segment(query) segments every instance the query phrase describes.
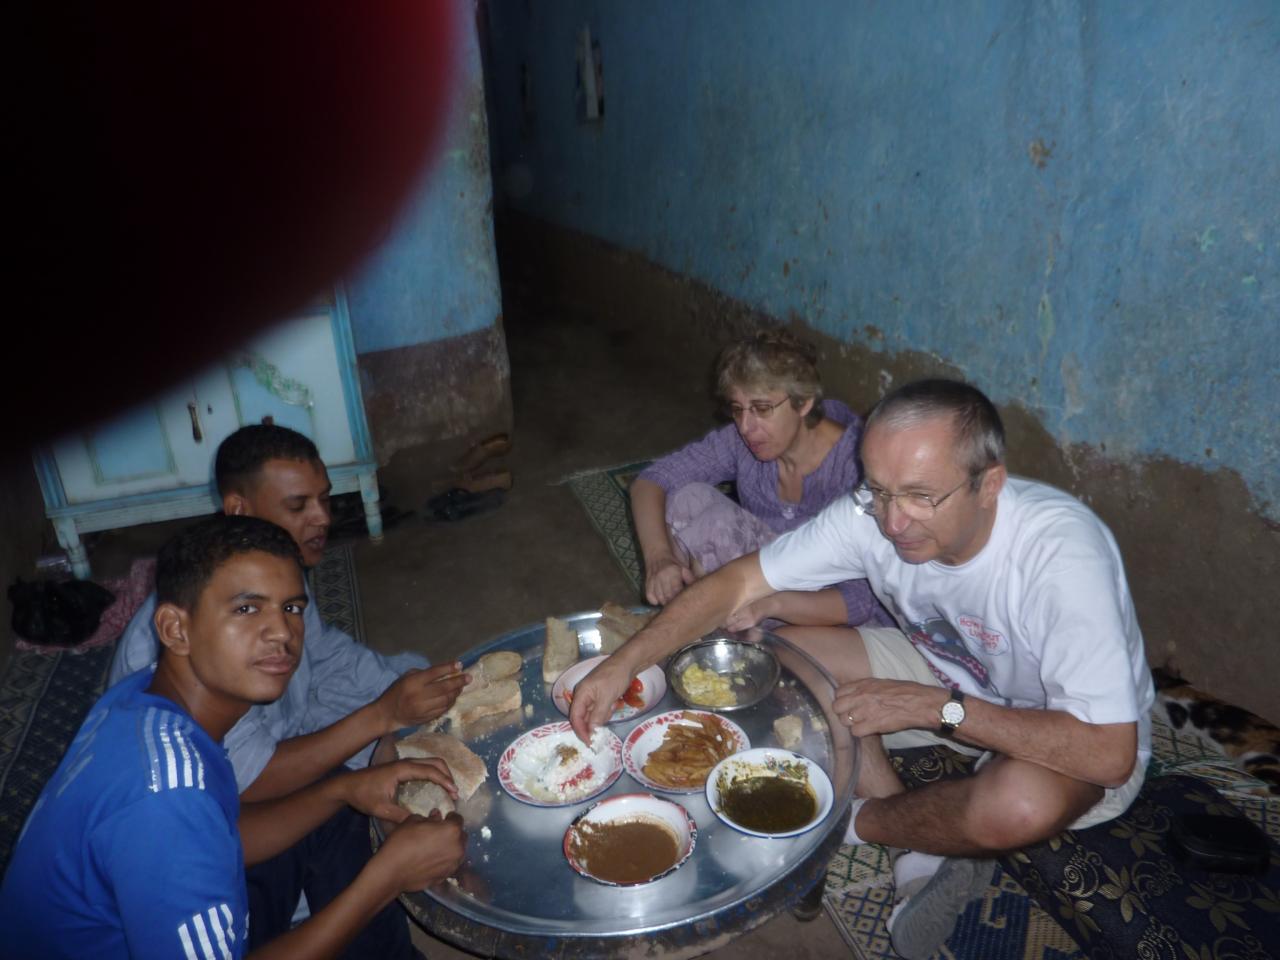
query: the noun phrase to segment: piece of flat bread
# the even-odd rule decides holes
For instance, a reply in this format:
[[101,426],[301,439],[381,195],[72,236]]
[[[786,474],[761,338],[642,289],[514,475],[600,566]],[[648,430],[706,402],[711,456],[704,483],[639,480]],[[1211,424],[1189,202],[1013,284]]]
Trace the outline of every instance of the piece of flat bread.
[[600,640],[600,654],[611,655],[624,645],[632,634],[614,621],[602,617],[597,623]]
[[512,651],[495,651],[484,655],[464,671],[471,676],[471,681],[462,689],[464,693],[485,687],[496,681],[514,676],[520,672],[523,666],[523,659],[520,653]]
[[455,736],[421,729],[396,742],[397,753],[402,758],[439,758],[445,761],[458,789],[460,801],[468,799],[487,778],[487,770],[483,760]]
[[443,817],[454,811],[456,806],[445,790],[434,782],[428,781],[411,781],[399,784],[396,794],[397,803],[411,813],[428,818],[432,812],[438,810]]
[[612,621],[628,633],[628,637],[637,632],[648,624],[656,615],[656,611],[645,613],[634,613],[621,605],[612,601],[608,601],[601,606],[600,611],[602,618]]
[[564,621],[555,617],[547,617],[542,662],[543,682],[553,683],[569,667],[576,663],[579,657],[579,638],[577,632]]
[[600,608],[601,617],[597,623],[601,645],[601,654],[612,654],[636,633],[646,626],[656,613],[639,614],[631,612],[619,604],[609,601]]
[[519,681],[514,676],[493,682],[482,688],[460,694],[448,715],[452,722],[465,725],[487,716],[500,714],[517,709],[523,704]]

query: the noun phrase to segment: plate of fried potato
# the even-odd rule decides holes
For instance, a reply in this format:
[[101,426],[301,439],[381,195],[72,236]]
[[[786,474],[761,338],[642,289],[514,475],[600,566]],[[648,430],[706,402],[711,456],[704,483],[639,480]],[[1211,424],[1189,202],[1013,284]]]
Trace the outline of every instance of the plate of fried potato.
[[649,789],[672,793],[695,793],[703,790],[708,774],[721,760],[751,747],[746,734],[737,724],[713,713],[696,710],[678,710],[661,714],[644,721],[633,729],[623,744],[623,767],[630,776]]

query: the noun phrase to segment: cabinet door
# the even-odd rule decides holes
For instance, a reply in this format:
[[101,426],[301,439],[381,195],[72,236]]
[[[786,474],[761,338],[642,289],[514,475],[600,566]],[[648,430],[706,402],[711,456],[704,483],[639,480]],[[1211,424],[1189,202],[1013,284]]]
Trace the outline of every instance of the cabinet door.
[[102,423],[59,439],[51,447],[68,504],[90,503],[130,495],[205,485],[211,481],[213,454],[220,439],[236,428],[236,413],[227,376],[222,368],[214,368],[173,390]]
[[304,315],[285,321],[186,383],[101,424],[59,439],[51,447],[67,503],[73,505],[109,500],[129,495],[211,485],[214,454],[222,439],[242,425],[268,420],[297,430],[313,439],[323,460],[331,466],[351,463],[357,459],[335,337],[334,319],[329,306],[320,306]]

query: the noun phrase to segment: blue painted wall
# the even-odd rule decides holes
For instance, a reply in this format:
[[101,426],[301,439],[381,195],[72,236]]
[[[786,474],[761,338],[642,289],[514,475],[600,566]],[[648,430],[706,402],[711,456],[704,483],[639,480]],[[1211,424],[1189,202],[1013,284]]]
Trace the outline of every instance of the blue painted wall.
[[[494,0],[491,10],[500,184],[509,203],[525,213],[606,239],[782,318],[794,312],[817,330],[888,355],[908,350],[935,354],[987,389],[996,401],[1028,406],[1061,444],[1088,443],[1121,460],[1160,457],[1241,474],[1262,514],[1280,519],[1280,7],[1272,1],[895,3],[752,0],[560,0],[552,4]],[[606,112],[601,124],[579,123],[574,114],[574,43],[584,23],[602,45]],[[521,64],[528,65],[529,108],[520,102]]]
[[356,350],[361,354],[429,343],[491,327],[502,310],[493,238],[488,136],[481,65],[472,3],[462,0],[438,0],[456,5],[459,61],[449,126],[439,155],[424,173],[421,186],[409,200],[385,242],[346,283]]

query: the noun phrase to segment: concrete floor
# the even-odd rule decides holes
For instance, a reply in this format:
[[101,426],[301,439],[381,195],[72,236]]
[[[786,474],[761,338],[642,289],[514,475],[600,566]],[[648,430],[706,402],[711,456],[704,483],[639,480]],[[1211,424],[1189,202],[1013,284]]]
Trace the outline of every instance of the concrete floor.
[[[431,523],[420,516],[425,499],[448,483],[449,466],[462,450],[447,443],[409,463],[392,462],[395,485],[387,485],[391,504],[411,514],[389,529],[381,543],[352,538],[367,640],[380,651],[419,650],[438,663],[508,631],[555,614],[597,609],[603,601],[639,602],[563,478],[574,472],[653,457],[697,436],[715,424],[707,387],[711,358],[649,341],[639,332],[611,327],[607,319],[577,315],[538,290],[538,278],[521,272],[519,257],[504,257],[505,313],[514,409],[513,450],[503,461],[514,471],[515,483],[503,507],[456,523]],[[802,925],[787,913],[707,956],[748,960],[786,954],[790,960],[846,956],[850,952],[827,916]],[[127,565],[128,556],[156,548],[179,524],[161,524],[99,534],[93,545],[96,576],[109,576]],[[415,929],[415,938],[433,960],[473,956]],[[419,489],[409,489],[403,476],[421,477]]]

